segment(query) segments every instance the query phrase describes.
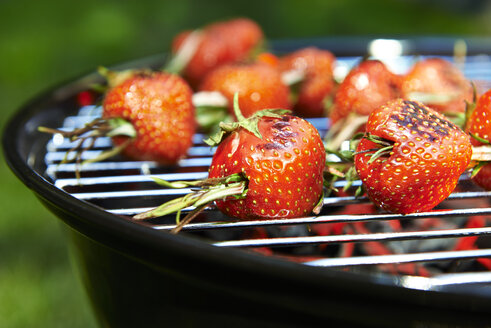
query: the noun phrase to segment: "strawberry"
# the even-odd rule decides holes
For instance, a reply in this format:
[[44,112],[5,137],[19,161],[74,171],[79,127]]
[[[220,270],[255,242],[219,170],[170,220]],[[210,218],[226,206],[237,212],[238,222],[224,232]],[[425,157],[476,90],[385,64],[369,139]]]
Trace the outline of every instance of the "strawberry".
[[450,195],[454,189],[460,176],[467,167],[471,159],[472,150],[469,138],[459,127],[447,119],[441,114],[418,102],[400,99],[396,99],[372,112],[367,123],[365,137],[360,140],[355,153],[355,167],[369,198],[378,206],[390,212],[405,214],[430,210]]
[[[192,102],[192,90],[183,79],[176,75],[159,72],[148,75],[137,75],[126,80],[117,86],[109,90],[105,96],[103,104],[103,118],[107,120],[115,118],[121,118],[130,122],[137,134],[122,152],[129,157],[140,160],[152,160],[162,163],[175,163],[186,155],[188,149],[192,144],[192,140],[195,130],[194,108]],[[122,143],[127,138],[123,137],[115,137],[114,140],[117,145]]]
[[329,116],[333,124],[351,114],[363,116],[367,116],[374,110],[388,101],[397,98],[399,95],[401,77],[391,72],[384,63],[378,60],[364,60],[350,71],[338,87],[335,97],[333,106]]
[[280,58],[279,68],[282,72],[286,72],[294,70],[302,72],[304,77],[300,83],[297,97],[294,109],[296,114],[303,117],[324,117],[326,110],[326,102],[333,94],[335,87],[333,76],[333,71],[336,59],[334,55],[329,51],[320,49],[313,47],[309,47],[298,50]]
[[[194,87],[198,86],[203,77],[208,73],[221,65],[245,60],[251,55],[255,48],[259,47],[264,38],[262,30],[258,24],[251,20],[246,18],[237,18],[226,21],[217,22],[206,26],[201,30],[197,44],[184,68],[183,75],[190,83]],[[172,52],[176,55],[192,33],[191,31],[183,31],[176,36],[172,42]]]
[[88,106],[94,104],[95,100],[95,96],[93,92],[90,90],[80,91],[76,96],[77,104],[80,106]]
[[276,110],[266,110],[258,112],[246,119],[242,116],[238,107],[238,97],[235,95],[234,102],[238,121],[230,124],[221,124],[223,130],[219,135],[208,140],[209,145],[218,145],[209,170],[209,178],[201,182],[183,182],[171,183],[159,181],[167,187],[204,186],[209,189],[197,191],[180,199],[171,201],[154,210],[136,215],[134,219],[141,219],[164,215],[191,205],[196,206],[197,212],[214,200],[219,209],[227,215],[241,219],[287,218],[303,216],[318,210],[323,198],[323,171],[325,164],[325,151],[318,132],[308,121]]
[[323,177],[322,177],[325,159],[325,154],[322,141],[317,130],[308,122],[300,118],[289,115],[278,117],[263,116],[258,122],[258,129],[262,139],[242,127],[233,132],[218,146],[209,171],[209,177],[213,178],[225,176],[236,173],[244,174],[248,182],[248,192],[246,198],[239,200],[230,199],[217,201],[218,208],[228,215],[244,219],[297,217],[309,214],[317,205],[322,194]]
[[450,62],[442,58],[428,58],[416,62],[408,73],[404,75],[401,87],[401,97],[422,102],[433,109],[445,113],[457,113],[465,111],[465,101],[472,101],[473,91],[471,83],[468,81],[460,70]]
[[491,140],[491,89],[482,94],[475,102],[469,103],[469,110],[467,114],[467,118],[465,126],[465,130],[477,138],[471,138],[471,141],[474,146],[480,146],[484,144],[488,144]]
[[[484,146],[489,147],[491,140],[491,89],[490,89],[479,97],[476,103],[471,105],[470,106],[465,128],[466,132],[472,135],[471,141],[474,146]],[[491,190],[491,165],[487,162],[482,162],[479,166],[477,173],[473,177],[473,181],[477,183],[480,186],[487,190]]]
[[209,73],[204,79],[199,89],[201,91],[217,91],[223,95],[228,101],[228,108],[230,113],[234,114],[233,103],[233,98],[235,93],[239,93],[241,101],[241,109],[242,113],[245,117],[249,117],[255,112],[264,109],[276,108],[289,109],[291,108],[289,97],[290,93],[288,86],[282,82],[281,73],[270,65],[261,63],[251,63],[249,64],[234,64],[224,65]]
[[280,58],[276,55],[270,52],[260,52],[255,58],[255,62],[269,65],[274,68],[279,68],[280,62]]
[[49,129],[41,127],[41,131],[61,134],[81,142],[74,150],[78,150],[77,157],[78,162],[83,150],[81,146],[86,139],[104,136],[111,136],[116,147],[104,153],[99,157],[90,161],[101,160],[122,151],[127,157],[138,160],[152,160],[165,164],[175,163],[187,153],[187,149],[192,145],[192,140],[195,130],[194,107],[192,103],[192,91],[189,85],[179,76],[162,72],[134,72],[130,74],[124,71],[125,79],[119,79],[119,84],[113,84],[117,79],[113,79],[103,101],[103,113],[102,117],[77,130],[67,132]]
[[333,104],[329,111],[329,116],[331,123],[331,127],[326,137],[326,147],[332,150],[338,149],[342,142],[351,138],[354,133],[358,130],[363,130],[366,119],[371,112],[387,102],[398,97],[401,78],[400,76],[391,72],[384,63],[378,60],[365,60],[350,70],[350,71],[338,87],[334,99]]

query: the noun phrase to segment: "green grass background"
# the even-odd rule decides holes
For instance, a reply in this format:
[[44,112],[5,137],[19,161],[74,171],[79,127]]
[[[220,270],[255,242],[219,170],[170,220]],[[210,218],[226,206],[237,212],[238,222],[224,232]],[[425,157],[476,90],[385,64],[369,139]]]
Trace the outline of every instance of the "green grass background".
[[[238,16],[247,16],[255,20],[262,26],[267,37],[272,39],[351,35],[392,36],[421,35],[458,35],[491,36],[491,5],[486,1],[377,0],[299,1],[290,0],[202,1],[197,0],[119,1],[0,0],[0,125],[2,129],[16,109],[35,95],[53,86],[93,70],[99,65],[109,65],[167,51],[172,37],[183,29],[199,27],[214,20]],[[64,236],[58,220],[40,205],[31,192],[11,173],[4,160],[1,153],[0,163],[0,327],[96,327],[87,298],[81,285],[71,267]]]

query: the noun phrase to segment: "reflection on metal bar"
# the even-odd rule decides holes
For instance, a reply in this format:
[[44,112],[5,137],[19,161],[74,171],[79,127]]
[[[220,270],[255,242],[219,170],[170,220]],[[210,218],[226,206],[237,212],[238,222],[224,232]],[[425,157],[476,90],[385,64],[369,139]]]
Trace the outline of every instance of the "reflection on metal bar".
[[491,257],[491,249],[481,249],[477,250],[457,251],[426,252],[424,253],[382,255],[378,256],[364,256],[340,258],[326,258],[302,263],[306,265],[322,267],[338,267],[364,265],[375,265],[384,264],[405,263],[423,262],[463,259],[467,259],[487,257]]
[[290,246],[296,246],[314,244],[343,243],[352,242],[369,242],[376,241],[381,242],[403,240],[416,240],[434,238],[450,238],[475,236],[491,234],[491,227],[483,228],[470,228],[443,230],[437,230],[410,232],[390,232],[365,234],[347,235],[316,236],[306,237],[290,237],[262,239],[250,239],[226,241],[214,243],[215,246],[224,247],[267,247]]

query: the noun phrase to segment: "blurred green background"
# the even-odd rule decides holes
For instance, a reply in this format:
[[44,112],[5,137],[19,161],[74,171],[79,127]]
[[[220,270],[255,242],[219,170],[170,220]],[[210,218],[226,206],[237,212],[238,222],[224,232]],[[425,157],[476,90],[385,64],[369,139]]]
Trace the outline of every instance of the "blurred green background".
[[[109,65],[167,51],[173,36],[183,29],[199,27],[214,20],[240,16],[250,17],[262,26],[267,37],[274,39],[353,35],[390,36],[422,35],[491,36],[491,4],[487,1],[377,0],[373,1],[357,0],[317,1],[310,0],[238,1],[161,0],[157,1],[106,1],[0,0],[0,124],[1,130],[18,107],[40,92],[95,69],[99,65]],[[71,269],[69,257],[63,234],[57,219],[40,205],[33,195],[10,171],[1,154],[0,167],[0,283],[0,327],[96,327],[89,303],[75,272]]]

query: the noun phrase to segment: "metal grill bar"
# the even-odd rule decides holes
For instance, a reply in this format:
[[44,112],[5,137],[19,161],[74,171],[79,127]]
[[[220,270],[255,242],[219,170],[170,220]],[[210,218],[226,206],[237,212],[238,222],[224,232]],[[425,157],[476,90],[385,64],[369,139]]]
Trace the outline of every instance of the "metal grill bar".
[[[58,163],[62,161],[66,158],[73,158],[75,155],[74,151],[67,154],[66,151],[76,145],[71,145],[67,148],[56,148],[56,150],[62,150],[60,151],[50,151],[46,156],[45,161],[51,163]],[[211,147],[203,147],[197,146],[192,148],[188,152],[188,156],[212,156],[214,151]],[[81,159],[84,160],[95,158],[103,152],[103,150],[86,150],[82,155]],[[95,146],[107,148],[111,146],[110,140],[105,140],[105,142],[96,142]]]
[[214,243],[215,246],[224,247],[262,247],[295,246],[305,245],[337,243],[358,242],[370,242],[377,241],[381,242],[405,240],[416,240],[434,238],[450,238],[475,236],[491,234],[491,228],[461,228],[463,229],[441,230],[422,231],[412,232],[390,232],[366,234],[348,235],[319,236],[301,237],[270,238],[266,239],[256,239],[229,241]]
[[[125,162],[108,162],[90,163],[82,165],[74,163],[58,164],[49,164],[47,167],[47,171],[51,176],[57,172],[73,172],[77,169],[82,172],[85,171],[109,171],[116,170],[139,169],[143,166],[150,168],[155,168],[159,166],[155,162],[137,161],[136,162],[129,161]],[[211,163],[211,158],[187,158],[182,160],[177,164],[181,167],[198,167],[209,166]]]
[[[315,216],[287,219],[247,221],[221,222],[191,223],[183,227],[183,230],[204,230],[213,229],[236,228],[267,227],[265,226],[280,226],[306,224],[339,223],[347,223],[367,221],[383,221],[403,219],[405,220],[410,219],[439,218],[449,219],[453,217],[458,217],[478,215],[491,215],[491,207],[489,208],[477,208],[441,211],[435,212],[429,212],[415,213],[407,215],[391,214],[384,214],[372,215],[368,214],[350,215],[331,215]],[[172,230],[176,225],[153,225],[152,227],[159,230]],[[351,236],[346,234],[346,237]]]
[[62,189],[69,186],[79,186],[100,185],[120,183],[152,182],[153,181],[152,177],[163,179],[168,181],[187,180],[191,180],[202,179],[207,177],[207,172],[188,172],[184,173],[158,174],[149,176],[147,175],[136,175],[114,176],[108,176],[88,178],[83,177],[79,179],[59,179],[55,181],[55,186]]

